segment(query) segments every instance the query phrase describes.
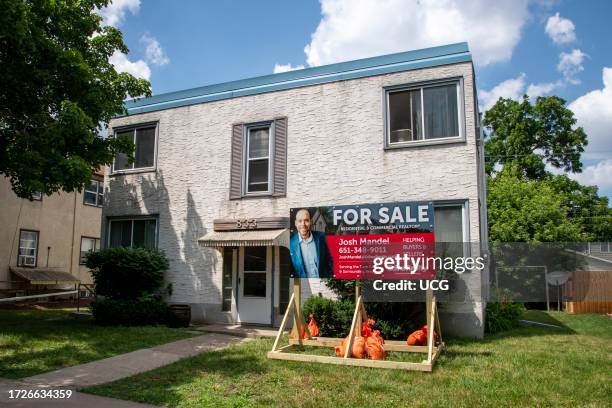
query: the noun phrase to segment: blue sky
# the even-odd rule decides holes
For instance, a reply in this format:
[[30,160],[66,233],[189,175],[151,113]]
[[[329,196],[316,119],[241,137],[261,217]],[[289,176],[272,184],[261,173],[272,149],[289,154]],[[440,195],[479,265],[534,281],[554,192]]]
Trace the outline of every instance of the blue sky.
[[121,29],[130,51],[128,55],[115,55],[111,60],[117,68],[150,80],[155,94],[266,74],[279,70],[312,66],[467,40],[474,56],[481,111],[491,105],[499,96],[517,98],[526,92],[533,96],[554,94],[564,98],[590,137],[584,160],[583,174],[571,176],[583,183],[599,185],[601,194],[612,197],[612,28],[612,1],[604,0],[595,1],[515,0],[492,2],[488,0],[400,0],[244,1],[221,2],[190,0],[172,1],[150,0],[116,0],[109,8],[101,12],[106,22]]

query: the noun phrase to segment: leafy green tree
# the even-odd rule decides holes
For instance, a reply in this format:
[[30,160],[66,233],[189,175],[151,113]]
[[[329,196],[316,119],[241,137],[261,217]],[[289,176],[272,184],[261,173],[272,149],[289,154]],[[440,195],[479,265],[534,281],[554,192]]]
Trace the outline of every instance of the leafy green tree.
[[112,27],[101,27],[101,18],[93,11],[107,5],[109,0],[52,1],[36,0],[0,0],[0,76],[2,83],[0,94],[0,173],[10,178],[13,189],[19,197],[29,197],[36,190],[48,194],[61,190],[68,191],[80,190],[89,182],[92,172],[101,165],[109,163],[117,152],[133,154],[132,142],[102,137],[100,126],[116,115],[124,112],[124,98],[151,94],[150,84],[146,80],[138,79],[126,73],[117,73],[108,58],[116,51],[128,53],[120,31]]
[[491,241],[504,242],[557,242],[561,241],[578,242],[583,241],[587,236],[583,231],[580,224],[569,217],[569,210],[565,204],[566,196],[554,190],[551,180],[526,180],[508,171],[503,171],[492,178],[489,178],[487,200],[489,220],[489,237]]
[[580,172],[582,168],[580,157],[587,143],[587,136],[581,127],[575,127],[576,121],[572,111],[565,107],[565,100],[555,96],[537,98],[535,104],[531,104],[526,94],[521,102],[500,98],[494,106],[486,112],[483,124],[493,129],[485,145],[487,157],[486,170],[491,176],[499,166],[504,167],[510,165],[518,173],[530,179],[541,179],[547,177],[546,163],[569,172]]
[[609,201],[607,197],[599,197],[597,186],[585,186],[576,181],[571,179],[565,175],[551,176],[550,184],[553,190],[562,195],[564,200],[563,204],[568,208],[568,218],[581,226],[582,230],[587,234],[586,239],[589,241],[612,241],[612,210],[609,206]]

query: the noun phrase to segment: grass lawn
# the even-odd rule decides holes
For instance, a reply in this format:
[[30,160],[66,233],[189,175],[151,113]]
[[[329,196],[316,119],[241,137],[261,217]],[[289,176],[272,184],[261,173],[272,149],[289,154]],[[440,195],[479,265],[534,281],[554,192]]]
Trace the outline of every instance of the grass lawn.
[[525,318],[563,325],[563,330],[524,326],[509,332],[488,336],[482,341],[446,339],[447,348],[438,361],[433,373],[409,372],[272,360],[265,358],[273,342],[269,339],[259,340],[186,359],[156,370],[112,383],[86,389],[90,393],[172,407],[300,406],[315,407],[342,406],[368,406],[383,407],[414,406],[609,406],[612,402],[612,319],[604,316],[573,316],[556,313],[530,312]]
[[69,316],[71,309],[42,311],[24,310],[0,310],[0,377],[16,379],[113,356],[119,354],[178,340],[195,335],[184,329],[172,329],[165,327],[96,327],[91,320],[74,319]]

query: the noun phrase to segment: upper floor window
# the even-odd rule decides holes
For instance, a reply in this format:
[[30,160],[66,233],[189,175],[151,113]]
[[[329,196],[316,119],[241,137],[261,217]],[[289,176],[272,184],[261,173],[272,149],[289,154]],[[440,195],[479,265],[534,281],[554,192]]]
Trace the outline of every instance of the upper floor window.
[[151,169],[155,166],[156,124],[150,124],[128,128],[121,128],[115,132],[115,137],[120,138],[125,138],[133,142],[135,146],[134,157],[134,161],[129,163],[128,158],[125,154],[119,153],[115,158],[113,166],[113,172],[122,171],[127,171],[135,169]]
[[137,218],[133,219],[109,220],[108,242],[108,247],[140,247],[153,249],[157,247],[157,218]]
[[96,206],[100,207],[103,206],[104,192],[103,188],[104,188],[102,181],[95,180],[91,180],[90,185],[85,188],[84,195],[84,204],[89,205]]
[[269,124],[257,126],[247,126],[246,135],[246,141],[245,190],[246,194],[255,193],[267,193],[270,189],[270,174],[271,142],[270,137],[272,124],[268,123]]
[[460,81],[435,83],[414,87],[391,88],[386,90],[387,131],[386,140],[386,147],[403,146],[417,144],[439,143],[463,138],[461,122],[461,90]]
[[20,230],[20,234],[18,255],[18,259],[17,266],[30,266],[35,267],[37,264],[37,253],[39,237],[39,232],[30,230]]
[[287,118],[277,118],[269,121],[247,124],[235,124],[232,129],[231,146],[230,191],[230,199],[237,199],[247,196],[282,196],[286,195],[287,163]]

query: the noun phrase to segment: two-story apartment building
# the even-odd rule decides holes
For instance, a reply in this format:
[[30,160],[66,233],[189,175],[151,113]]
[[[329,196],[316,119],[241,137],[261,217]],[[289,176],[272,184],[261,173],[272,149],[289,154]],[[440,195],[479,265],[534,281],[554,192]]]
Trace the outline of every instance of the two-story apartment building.
[[105,168],[92,175],[91,183],[81,192],[61,192],[47,197],[39,193],[28,199],[18,198],[12,190],[9,179],[5,177],[0,178],[0,254],[0,296],[5,297],[24,294],[57,292],[57,288],[68,287],[73,288],[77,283],[92,284],[92,278],[84,263],[84,253],[100,248],[100,237],[102,210],[104,195],[103,185]]
[[[174,286],[169,302],[191,303],[194,321],[278,324],[290,295],[288,236],[289,208],[350,204],[425,200],[435,203],[436,239],[476,243],[477,253],[485,250],[486,236],[486,219],[483,153],[472,60],[466,43],[461,43],[281,73],[169,93],[127,102],[127,115],[113,119],[109,127],[116,137],[129,137],[136,145],[135,163],[129,165],[124,157],[117,157],[106,182],[103,228],[104,245],[142,245],[163,249],[171,263],[166,279]],[[445,306],[442,316],[445,331],[474,336],[483,335],[484,305],[481,299],[482,285],[487,280],[485,272],[471,274],[467,280],[470,301]],[[324,283],[312,279],[303,281],[304,298],[311,294],[330,295]]]

